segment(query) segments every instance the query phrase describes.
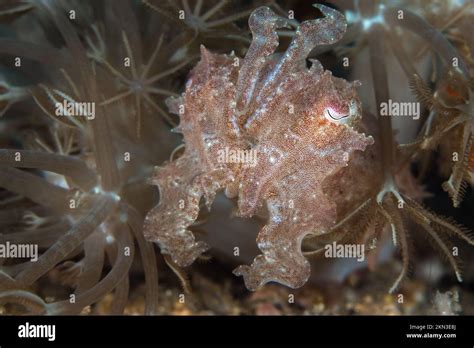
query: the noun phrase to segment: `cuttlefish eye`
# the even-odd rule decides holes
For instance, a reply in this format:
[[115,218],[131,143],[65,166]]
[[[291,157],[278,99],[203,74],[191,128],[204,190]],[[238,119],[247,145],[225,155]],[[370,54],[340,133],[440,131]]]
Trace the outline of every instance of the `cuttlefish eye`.
[[324,117],[326,117],[329,121],[334,122],[345,122],[344,118],[345,119],[348,118],[350,115],[350,113],[342,113],[342,114],[338,112],[332,108],[330,107],[326,107],[328,108],[324,109]]
[[329,121],[334,122],[341,123],[345,123],[351,119],[352,118],[350,117],[355,115],[357,111],[357,106],[355,102],[351,101],[348,108],[348,112],[343,112],[345,113],[338,112],[335,108],[331,107],[326,107],[324,110],[324,115]]

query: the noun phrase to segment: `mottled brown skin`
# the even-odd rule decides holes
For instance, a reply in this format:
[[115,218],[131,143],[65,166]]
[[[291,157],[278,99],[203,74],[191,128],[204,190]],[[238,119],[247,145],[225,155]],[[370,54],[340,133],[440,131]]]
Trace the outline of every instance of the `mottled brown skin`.
[[[195,220],[199,212],[199,201],[203,196],[209,208],[217,191],[225,189],[228,197],[238,196],[238,214],[245,217],[251,217],[264,207],[268,213],[268,222],[259,233],[257,242],[262,254],[256,257],[251,266],[239,266],[233,273],[243,276],[247,287],[253,291],[268,282],[273,281],[295,288],[303,285],[309,277],[311,267],[301,251],[302,239],[309,234],[324,234],[335,224],[337,216],[336,202],[323,191],[323,182],[346,167],[354,151],[362,151],[374,141],[356,130],[360,116],[360,103],[355,90],[355,85],[334,77],[315,60],[309,70],[302,64],[311,50],[317,45],[332,43],[341,38],[346,28],[344,17],[338,12],[321,5],[317,5],[326,17],[302,23],[285,54],[277,62],[272,55],[278,44],[276,29],[284,24],[284,20],[276,16],[270,9],[263,7],[254,11],[249,20],[254,39],[245,58],[241,60],[232,56],[211,54],[202,48],[202,60],[193,71],[183,96],[170,102],[170,110],[180,115],[181,121],[179,129],[183,133],[186,149],[182,157],[158,169],[150,181],[160,188],[160,203],[147,214],[144,228],[147,239],[158,243],[164,253],[168,253],[179,266],[189,266],[208,246],[196,241],[188,228]],[[257,163],[254,167],[239,163],[219,163],[218,151],[226,148],[257,151]]]
[[[187,229],[196,219],[199,213],[199,202],[203,196],[209,208],[213,201],[215,194],[235,180],[236,165],[217,162],[217,151],[225,146],[239,147],[239,141],[229,125],[232,114],[231,102],[235,91],[230,84],[235,81],[237,69],[232,65],[233,60],[229,57],[209,54],[203,47],[201,61],[193,71],[187,85],[187,90],[181,98],[169,101],[170,110],[181,116],[181,122],[178,130],[183,134],[186,146],[184,154],[176,160],[162,167],[157,167],[150,182],[160,188],[160,204],[149,212],[145,221],[144,232],[146,238],[159,243],[163,253],[169,254],[175,263],[182,267],[188,266],[202,253],[209,248],[204,243],[195,241],[193,234]],[[180,107],[184,107],[184,112],[180,114]]]

